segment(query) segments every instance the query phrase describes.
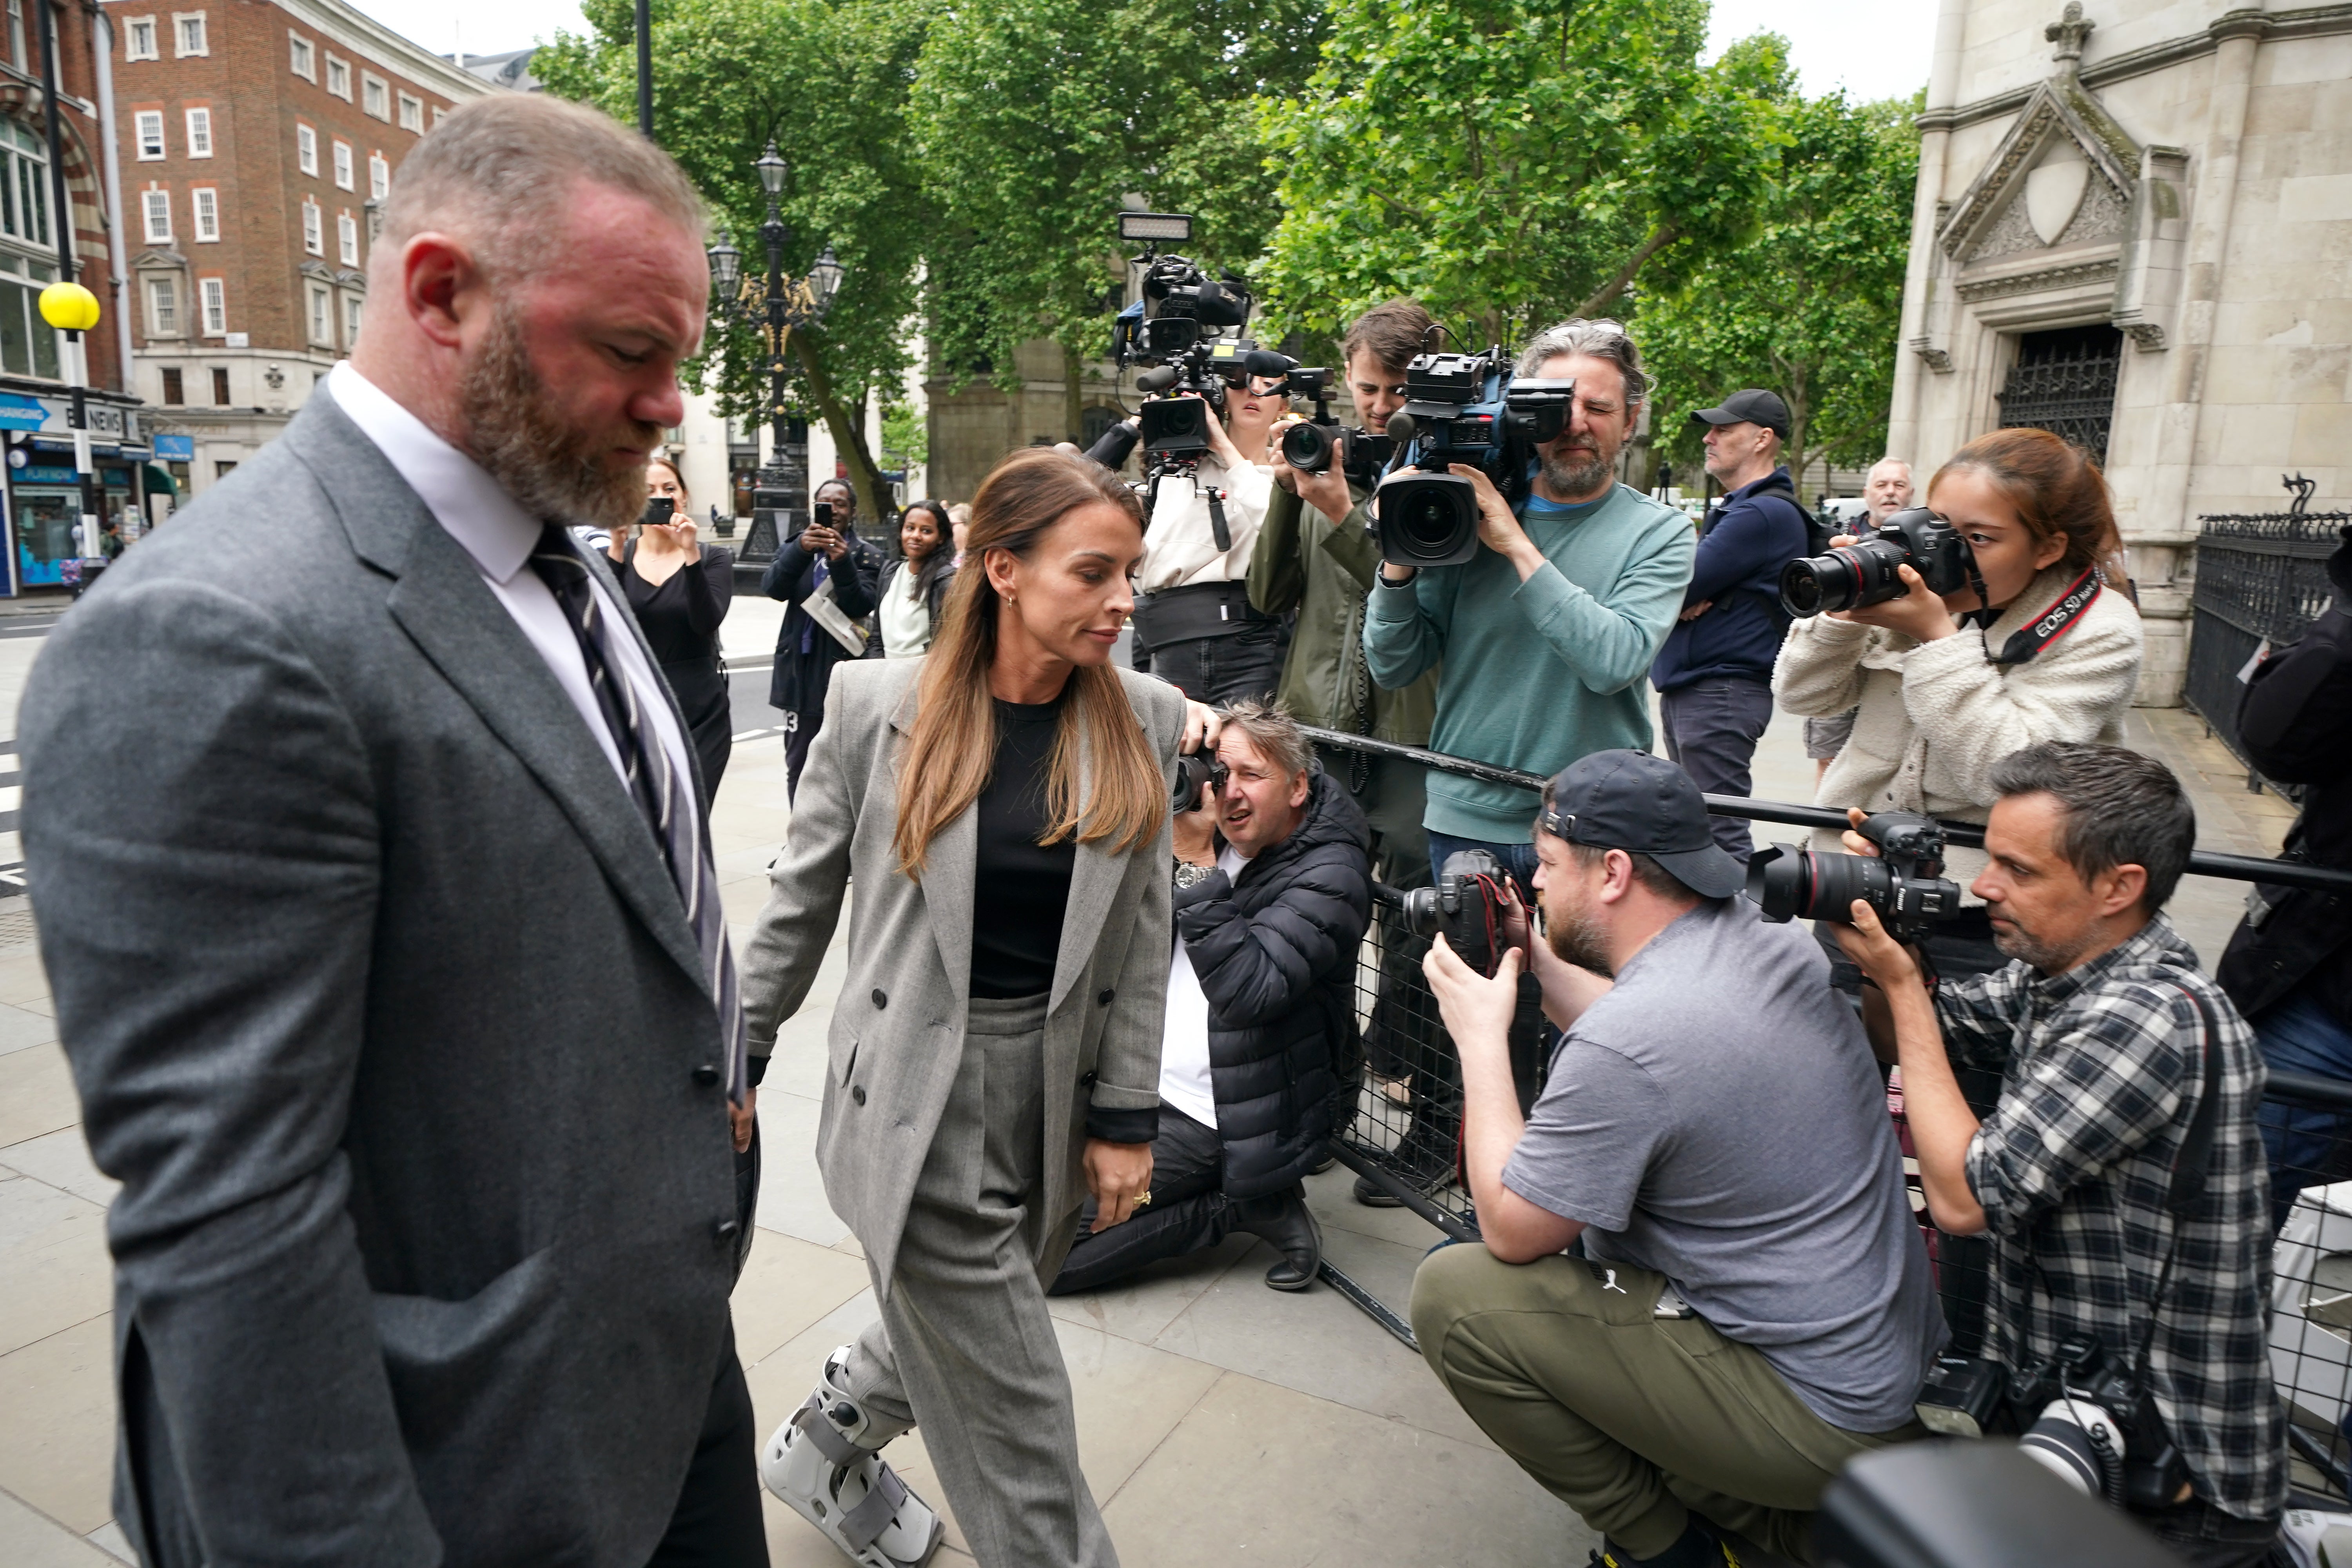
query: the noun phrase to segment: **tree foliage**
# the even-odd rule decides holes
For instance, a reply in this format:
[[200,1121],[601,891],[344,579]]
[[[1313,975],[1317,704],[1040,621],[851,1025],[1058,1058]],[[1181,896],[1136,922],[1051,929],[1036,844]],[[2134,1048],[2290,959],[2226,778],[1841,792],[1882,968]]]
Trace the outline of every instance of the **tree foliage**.
[[[781,206],[793,237],[781,260],[787,277],[803,276],[829,242],[847,272],[824,323],[790,333],[793,415],[825,420],[859,492],[862,515],[882,516],[885,496],[864,415],[871,389],[894,402],[906,367],[921,261],[936,227],[930,195],[908,128],[907,105],[926,30],[926,9],[914,0],[657,0],[653,8],[656,141],[680,163],[742,252],[747,297],[756,315],[767,261],[760,230],[766,202],[751,165],[772,137],[791,167]],[[561,35],[535,54],[531,67],[552,92],[592,103],[633,124],[636,109],[632,0],[583,0],[589,36]],[[712,321],[714,352],[698,370],[715,381],[729,416],[767,420],[768,367],[762,329]]]
[[1752,227],[1757,189],[1776,163],[1782,134],[1770,100],[1782,73],[1776,50],[1736,50],[1712,68],[1697,64],[1707,13],[1702,0],[1332,0],[1322,61],[1298,96],[1265,105],[1262,119],[1284,208],[1264,273],[1284,322],[1327,334],[1380,299],[1413,294],[1451,328],[1508,342],[1553,320],[1605,309],[1637,274],[1669,268]]
[[1664,454],[1695,475],[1703,454],[1685,416],[1743,386],[1769,387],[1789,403],[1793,425],[1785,456],[1795,474],[1816,457],[1858,467],[1884,454],[1917,159],[1913,100],[1855,105],[1836,94],[1810,101],[1785,95],[1779,109],[1789,137],[1763,194],[1759,225],[1748,243],[1705,256],[1673,288],[1643,292],[1633,328],[1659,385],[1652,426]]
[[933,16],[911,104],[911,125],[944,222],[931,251],[926,318],[936,357],[951,382],[988,370],[1013,374],[1019,344],[1043,336],[1062,347],[1071,433],[1078,428],[1077,364],[1104,353],[1124,275],[1115,216],[1127,195],[1140,195],[1153,208],[1197,215],[1196,241],[1184,251],[1209,267],[1244,267],[1264,247],[1273,222],[1274,188],[1257,136],[1255,102],[1296,89],[1314,66],[1320,35],[1318,0],[970,0]]

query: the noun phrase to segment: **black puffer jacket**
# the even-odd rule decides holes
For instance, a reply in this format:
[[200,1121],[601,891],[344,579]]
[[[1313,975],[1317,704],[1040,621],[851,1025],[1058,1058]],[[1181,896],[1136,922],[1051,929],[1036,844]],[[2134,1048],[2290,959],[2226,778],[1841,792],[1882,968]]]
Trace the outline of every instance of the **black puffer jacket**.
[[1243,1199],[1276,1192],[1298,1181],[1321,1156],[1339,1082],[1334,1065],[1354,1059],[1357,1025],[1353,992],[1357,954],[1368,924],[1370,906],[1370,832],[1360,809],[1334,779],[1315,773],[1305,817],[1286,839],[1247,863],[1235,882],[1221,870],[1174,895],[1175,921],[1210,1006],[1209,1050],[1223,1161],[1223,1191]]
[[[2257,668],[2240,705],[2241,742],[2248,761],[2273,781],[2307,785],[2300,816],[2287,837],[2286,855],[2322,867],[2352,870],[2352,529],[2347,529],[2347,543],[2327,563],[2336,592],[2334,602],[2295,645],[2275,651]],[[2218,978],[2242,1012],[2252,1020],[2306,983],[2343,1025],[2352,1028],[2352,895],[2265,886],[2260,892],[2269,910],[2260,922],[2241,922],[2217,971]]]

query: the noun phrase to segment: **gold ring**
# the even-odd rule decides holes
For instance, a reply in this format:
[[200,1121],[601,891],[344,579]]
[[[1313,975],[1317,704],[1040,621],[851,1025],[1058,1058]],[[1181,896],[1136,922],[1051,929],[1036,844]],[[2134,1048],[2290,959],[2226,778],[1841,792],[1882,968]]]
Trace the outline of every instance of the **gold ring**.
[[1148,1189],[1145,1193],[1134,1199],[1131,1207],[1138,1208],[1149,1205],[1151,1201],[1151,1194]]

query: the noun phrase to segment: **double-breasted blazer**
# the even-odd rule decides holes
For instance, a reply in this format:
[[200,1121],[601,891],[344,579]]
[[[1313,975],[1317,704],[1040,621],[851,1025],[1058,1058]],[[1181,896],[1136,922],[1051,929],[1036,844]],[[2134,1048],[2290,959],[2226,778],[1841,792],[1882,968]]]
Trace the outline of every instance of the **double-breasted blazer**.
[[[912,726],[921,659],[849,662],[836,670],[766,905],[744,955],[742,986],[753,1052],[772,1051],[777,1028],[801,1006],[834,934],[845,894],[852,895],[847,971],[828,1029],[828,1065],[818,1133],[819,1166],[831,1206],[858,1237],[886,1295],[915,1185],[956,1077],[965,1038],[973,920],[989,918],[985,890],[976,889],[977,806],[969,807],[933,839],[919,882],[896,868],[897,756]],[[1164,822],[1153,838],[1129,855],[1083,842],[1076,848],[1044,1039],[1045,1152],[1041,1236],[1080,1207],[1087,1108],[1128,1111],[1156,1108],[1171,926],[1171,828]],[[1121,668],[1117,671],[1164,773],[1171,774],[1186,710],[1181,692],[1155,678]],[[1081,753],[1082,791],[1092,762]]]
[[64,620],[33,669],[21,711],[26,850],[59,1026],[97,1165],[124,1184],[109,1214],[122,1434],[114,1504],[144,1563],[643,1565],[667,1527],[702,1426],[728,1329],[736,1200],[718,1016],[663,853],[583,717],[456,540],[322,388],[278,438],[121,559]]

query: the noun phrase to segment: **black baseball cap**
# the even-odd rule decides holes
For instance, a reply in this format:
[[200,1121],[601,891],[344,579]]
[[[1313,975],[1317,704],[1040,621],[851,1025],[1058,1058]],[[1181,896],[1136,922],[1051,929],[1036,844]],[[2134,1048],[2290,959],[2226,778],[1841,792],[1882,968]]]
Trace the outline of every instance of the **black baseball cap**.
[[1694,425],[1723,426],[1745,422],[1768,427],[1785,439],[1791,428],[1791,416],[1787,405],[1779,395],[1768,390],[1751,388],[1735,392],[1716,407],[1694,412],[1687,416]]
[[1727,898],[1746,886],[1746,869],[1714,841],[1702,793],[1680,766],[1645,752],[1620,749],[1591,753],[1552,779],[1552,807],[1539,818],[1539,826],[1570,842],[1648,855],[1694,891],[1709,898]]

